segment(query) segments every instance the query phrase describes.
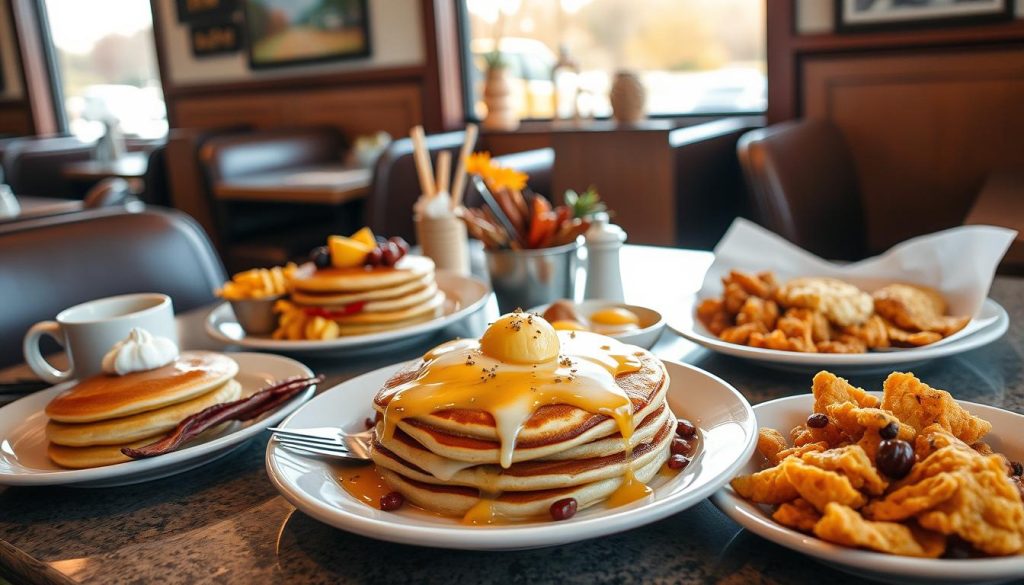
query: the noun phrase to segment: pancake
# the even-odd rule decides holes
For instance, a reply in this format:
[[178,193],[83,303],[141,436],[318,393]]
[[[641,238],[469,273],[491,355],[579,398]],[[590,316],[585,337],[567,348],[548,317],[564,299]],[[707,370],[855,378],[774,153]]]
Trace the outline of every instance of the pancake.
[[327,268],[319,269],[307,277],[294,279],[292,283],[295,291],[309,293],[354,293],[393,287],[421,279],[425,275],[434,273],[435,263],[427,257],[412,255],[406,255],[393,267],[376,267],[372,269],[361,267],[338,269],[340,268]]
[[241,386],[236,380],[230,380],[220,386],[197,397],[161,408],[124,417],[88,423],[65,423],[50,421],[46,428],[47,438],[53,443],[66,446],[81,447],[103,445],[121,445],[170,431],[185,418],[216,404],[237,400],[241,393]]
[[349,315],[331,317],[338,325],[370,325],[396,322],[411,319],[421,315],[434,312],[442,306],[445,299],[445,294],[434,289],[433,293],[423,298],[412,299],[416,302],[409,306],[376,312],[361,312]]
[[395,286],[350,293],[329,293],[319,292],[315,293],[296,290],[292,292],[291,297],[294,302],[301,305],[326,307],[341,306],[361,302],[367,302],[399,298],[418,291],[435,282],[433,273],[428,273],[414,280]]
[[[672,417],[663,417],[657,424],[651,424],[652,433],[646,440],[635,445],[628,459],[622,447],[621,436],[618,440],[618,448],[608,455],[556,460],[537,460],[517,463],[506,469],[494,464],[477,465],[459,470],[447,477],[445,471],[456,469],[458,465],[430,465],[428,456],[424,456],[424,449],[397,441],[390,443],[390,447],[405,451],[401,456],[379,443],[373,444],[372,457],[378,468],[387,469],[410,479],[430,484],[449,485],[472,487],[487,493],[553,489],[584,484],[614,477],[623,478],[630,467],[641,468],[656,459],[663,463],[667,457],[661,458],[673,438],[676,422]],[[433,473],[424,467],[434,467]],[[460,462],[448,461],[453,464]]]
[[155,441],[157,437],[153,436],[126,444],[83,447],[72,447],[59,445],[52,443],[48,444],[47,453],[50,459],[59,466],[72,469],[81,469],[99,467],[131,461],[131,459],[119,451],[124,447],[131,447],[136,448],[146,445]]
[[172,364],[152,370],[132,373],[122,376],[100,375],[85,379],[55,398],[46,406],[45,413],[51,419],[59,422],[78,423],[99,421],[149,411],[188,400],[206,393],[232,379],[238,372],[238,364],[226,355],[220,353],[201,351],[188,351],[182,353]]
[[[622,475],[579,485],[545,490],[504,492],[492,500],[490,504],[495,516],[510,520],[524,520],[546,517],[552,504],[567,497],[577,500],[577,510],[582,510],[605,500],[624,483]],[[450,516],[463,516],[482,501],[479,490],[470,487],[430,484],[405,477],[388,469],[377,467],[381,474],[390,487],[399,492],[410,502],[427,510]],[[649,463],[634,470],[634,476],[640,483],[646,483],[653,479],[669,455],[669,440]]]
[[362,304],[357,313],[334,318],[340,322],[351,317],[382,313],[386,314],[400,311],[404,309],[413,309],[431,301],[438,295],[438,289],[435,283],[431,282],[417,290],[400,297],[375,301],[369,301]]
[[[432,452],[446,458],[477,463],[498,463],[501,447],[494,418],[488,413],[477,410],[442,410],[429,415],[400,421],[398,427]],[[565,404],[541,406],[527,420],[517,437],[512,462],[524,461],[549,456],[618,432],[617,423],[609,417]],[[667,372],[661,362],[648,352],[635,348],[640,353],[641,370],[617,376],[615,383],[629,396],[633,409],[633,424],[638,425],[663,404],[669,381]],[[374,400],[374,409],[383,414],[393,395],[393,389],[418,375],[424,364],[421,360],[389,380]]]
[[339,324],[339,331],[341,336],[370,334],[386,331],[401,329],[413,325],[430,321],[441,315],[444,308],[440,306],[435,309],[409,319],[387,323],[369,324],[356,324],[352,325],[344,324]]

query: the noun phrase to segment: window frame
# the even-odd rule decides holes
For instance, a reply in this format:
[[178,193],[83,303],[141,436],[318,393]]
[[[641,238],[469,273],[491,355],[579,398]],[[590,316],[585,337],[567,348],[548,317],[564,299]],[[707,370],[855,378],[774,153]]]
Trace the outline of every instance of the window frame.
[[[467,4],[467,0],[454,0],[456,4],[458,39],[461,64],[462,100],[466,121],[479,124],[483,121],[476,116],[476,101],[473,95],[471,72],[473,65],[471,48],[472,34]],[[712,119],[741,116],[766,116],[769,106],[766,99],[765,109],[759,110],[710,111],[703,112],[647,114],[647,119],[656,120],[681,120],[685,121],[702,118]],[[559,123],[557,118],[548,118],[526,117],[519,121],[528,122],[532,125]],[[611,116],[594,116],[592,120],[603,121],[611,120]],[[768,9],[766,5],[765,18],[763,24],[767,30],[767,15]],[[768,94],[768,77],[766,73],[766,97]]]
[[57,129],[60,134],[66,136],[71,136],[65,102],[63,80],[59,71],[59,65],[49,20],[49,14],[44,0],[35,0],[34,4],[37,16],[38,32],[43,51],[43,58],[45,63],[51,101]]

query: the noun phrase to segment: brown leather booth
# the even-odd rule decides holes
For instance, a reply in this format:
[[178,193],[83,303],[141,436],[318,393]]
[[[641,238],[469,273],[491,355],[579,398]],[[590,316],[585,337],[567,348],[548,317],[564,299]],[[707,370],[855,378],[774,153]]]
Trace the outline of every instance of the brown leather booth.
[[[392,142],[379,158],[375,167],[370,195],[366,207],[366,223],[377,233],[389,236],[400,236],[411,242],[415,242],[415,234],[412,208],[421,191],[413,157],[413,146],[410,138],[402,138]],[[505,155],[494,159],[496,163],[526,172],[529,176],[528,186],[536,192],[550,195],[552,170],[554,162],[554,151],[550,149],[540,149]],[[449,151],[452,156],[453,172],[466,134],[462,131],[426,136],[426,143],[434,167],[440,151]],[[479,205],[479,199],[471,185],[465,194],[466,205]]]
[[868,255],[866,226],[856,173],[848,147],[838,128],[825,120],[795,120],[752,131],[741,137],[737,149],[738,156],[750,186],[756,220],[767,228],[815,254],[829,259],[856,260]]
[[150,208],[133,213],[118,207],[91,210],[78,213],[0,225],[0,297],[4,304],[0,317],[0,367],[22,362],[21,342],[27,329],[36,322],[52,318],[63,309],[82,302],[113,295],[140,292],[159,292],[171,296],[176,311],[181,312],[215,301],[213,291],[225,281],[225,271],[210,242],[196,222],[178,211]]
[[36,195],[49,197],[80,198],[82,193],[77,186],[63,175],[60,168],[67,163],[91,160],[96,144],[83,142],[73,137],[46,137],[44,138],[22,138],[13,140],[4,147],[2,165],[6,175],[7,182],[16,194]]
[[[219,200],[213,195],[216,184],[220,181],[256,173],[264,173],[293,168],[341,162],[346,150],[345,138],[335,129],[326,127],[226,133],[205,140],[199,150],[199,159],[205,180],[205,190],[211,204],[217,239],[226,261],[232,270],[283,263],[306,253],[315,246],[322,245],[328,234],[337,230],[337,208],[313,205]],[[362,210],[349,210],[354,215]]]

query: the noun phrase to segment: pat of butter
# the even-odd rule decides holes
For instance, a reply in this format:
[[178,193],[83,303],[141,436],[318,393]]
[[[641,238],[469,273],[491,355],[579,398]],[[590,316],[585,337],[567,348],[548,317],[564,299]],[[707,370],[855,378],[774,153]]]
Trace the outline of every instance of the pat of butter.
[[480,347],[483,353],[502,362],[522,364],[537,364],[557,360],[560,349],[559,339],[553,327],[545,320],[535,315],[519,312],[504,315],[490,325],[480,340]]

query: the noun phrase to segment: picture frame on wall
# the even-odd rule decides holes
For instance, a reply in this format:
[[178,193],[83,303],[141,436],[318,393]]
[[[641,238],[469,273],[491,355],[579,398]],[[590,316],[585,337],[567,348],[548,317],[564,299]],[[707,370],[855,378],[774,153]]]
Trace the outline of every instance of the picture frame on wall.
[[239,0],[176,0],[178,21],[182,23],[195,24],[210,24],[214,22],[229,22],[239,5]]
[[237,52],[241,49],[242,41],[242,27],[236,22],[221,23],[205,25],[191,25],[190,30],[191,49],[194,56],[198,58]]
[[908,29],[941,26],[957,26],[998,22],[1011,20],[1015,13],[1015,0],[835,0],[835,28],[837,32],[852,32]]
[[244,0],[246,32],[250,68],[259,69],[368,57],[371,53],[368,1],[364,0]]

